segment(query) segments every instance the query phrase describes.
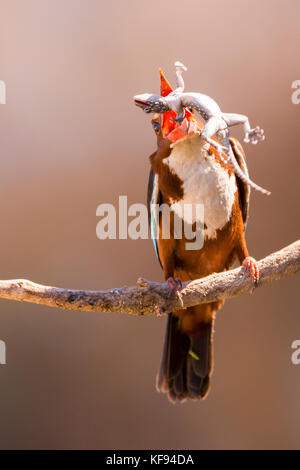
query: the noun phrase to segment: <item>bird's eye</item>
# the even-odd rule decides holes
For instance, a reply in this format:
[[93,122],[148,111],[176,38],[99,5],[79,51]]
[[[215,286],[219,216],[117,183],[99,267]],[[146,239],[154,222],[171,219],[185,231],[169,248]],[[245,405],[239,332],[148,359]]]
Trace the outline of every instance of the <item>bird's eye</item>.
[[153,126],[155,133],[157,133],[157,135],[160,131],[160,124],[159,122],[155,122],[154,121]]

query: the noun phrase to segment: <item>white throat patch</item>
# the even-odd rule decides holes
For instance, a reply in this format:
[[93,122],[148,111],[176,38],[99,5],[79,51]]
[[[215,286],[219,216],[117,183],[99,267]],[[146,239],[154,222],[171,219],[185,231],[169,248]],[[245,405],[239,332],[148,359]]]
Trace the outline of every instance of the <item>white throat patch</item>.
[[[204,222],[206,226],[204,233],[205,238],[216,238],[217,230],[223,228],[229,220],[231,215],[237,189],[236,181],[234,173],[230,176],[220,163],[216,162],[213,155],[208,155],[209,144],[202,141],[200,137],[191,137],[174,145],[170,156],[164,162],[183,182],[184,195],[182,200],[173,204],[173,209],[179,217],[184,211],[184,204],[203,204],[204,208]],[[196,211],[193,211],[193,223],[197,220],[195,216]],[[189,224],[191,222],[184,217]]]

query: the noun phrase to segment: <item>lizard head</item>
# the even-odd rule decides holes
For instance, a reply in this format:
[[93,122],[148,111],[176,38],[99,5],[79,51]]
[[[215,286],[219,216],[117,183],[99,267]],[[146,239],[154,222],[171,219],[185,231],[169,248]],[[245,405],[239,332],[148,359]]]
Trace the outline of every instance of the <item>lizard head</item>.
[[161,96],[160,95],[152,94],[144,93],[146,94],[142,94],[134,96],[134,101],[136,105],[137,106],[141,108],[144,112],[149,113],[163,113],[169,110],[169,107],[166,100]]

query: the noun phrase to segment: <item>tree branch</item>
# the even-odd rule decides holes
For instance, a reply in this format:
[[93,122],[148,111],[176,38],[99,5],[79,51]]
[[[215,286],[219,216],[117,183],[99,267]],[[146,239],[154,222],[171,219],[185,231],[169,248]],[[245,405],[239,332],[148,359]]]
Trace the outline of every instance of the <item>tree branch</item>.
[[[73,290],[41,285],[27,280],[8,280],[0,281],[0,298],[34,303],[64,309],[87,311],[125,313],[135,315],[155,315],[180,309],[181,305],[177,297],[173,294],[165,283],[152,282],[139,278],[136,286],[120,288],[104,291]],[[244,266],[221,273],[217,273],[198,280],[183,283],[182,297],[185,307],[197,305],[204,303],[230,298],[241,294],[250,293],[253,288],[249,274]],[[259,261],[260,278],[258,287],[293,274],[300,270],[300,239],[292,244],[277,252],[270,255]]]

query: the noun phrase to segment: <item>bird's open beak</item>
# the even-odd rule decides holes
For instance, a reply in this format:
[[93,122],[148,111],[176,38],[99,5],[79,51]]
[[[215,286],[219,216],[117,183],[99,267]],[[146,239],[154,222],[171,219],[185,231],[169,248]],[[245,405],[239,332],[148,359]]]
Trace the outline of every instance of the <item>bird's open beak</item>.
[[[176,117],[176,113],[172,111],[167,112],[162,115],[162,133],[164,138],[168,138],[174,144],[185,139],[201,134],[203,126],[202,122],[192,113],[187,109],[185,109],[185,116],[184,120],[180,124],[174,121]],[[173,91],[173,89],[165,77],[162,71],[163,70],[159,70],[160,76],[161,96],[166,96]]]

